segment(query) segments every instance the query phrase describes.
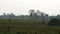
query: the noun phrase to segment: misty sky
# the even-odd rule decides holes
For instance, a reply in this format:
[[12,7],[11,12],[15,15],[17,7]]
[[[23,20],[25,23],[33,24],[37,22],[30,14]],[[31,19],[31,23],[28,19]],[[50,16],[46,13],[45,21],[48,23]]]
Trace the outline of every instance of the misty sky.
[[36,12],[36,10],[40,10],[42,12],[46,13],[50,15],[56,15],[60,13],[60,0],[0,0],[0,15],[2,15],[4,13],[14,13],[16,15],[20,14],[21,16],[21,14],[25,15],[30,14],[27,12],[31,9],[34,9]]

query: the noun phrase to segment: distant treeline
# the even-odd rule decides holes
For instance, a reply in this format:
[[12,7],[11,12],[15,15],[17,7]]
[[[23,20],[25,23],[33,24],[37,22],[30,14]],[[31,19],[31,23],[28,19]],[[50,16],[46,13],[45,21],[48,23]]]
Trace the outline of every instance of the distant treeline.
[[56,18],[60,19],[60,15],[54,16],[48,16],[50,15],[43,12],[40,12],[38,9],[35,13],[35,10],[31,10],[33,9],[29,10],[29,13],[31,14],[27,15],[22,15],[16,16],[15,14],[11,13],[12,14],[7,14],[3,13],[3,15],[0,15],[0,19],[10,19],[8,18],[17,19],[34,19],[36,18],[40,19],[38,18],[43,19],[47,19]]
[[19,16],[13,15],[1,15],[0,18],[2,19],[7,18],[5,19],[14,18],[21,18],[19,19],[24,18],[22,19],[26,18],[25,19],[33,18],[31,19],[35,18],[33,19],[37,18],[41,18],[40,19],[44,18],[47,19],[56,18],[60,19],[60,16],[43,16],[45,17],[41,16],[35,16],[35,15],[31,17],[28,15],[23,15]]

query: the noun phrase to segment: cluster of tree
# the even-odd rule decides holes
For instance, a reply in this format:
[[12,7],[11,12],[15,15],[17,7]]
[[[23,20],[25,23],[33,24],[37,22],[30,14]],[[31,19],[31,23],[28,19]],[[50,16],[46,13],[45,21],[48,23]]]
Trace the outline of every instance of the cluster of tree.
[[44,19],[49,18],[47,19],[56,18],[60,19],[60,15],[54,16],[49,16],[49,15],[45,13],[40,11],[41,10],[36,10],[36,11],[32,9],[31,8],[28,12],[31,14],[29,15],[22,15],[16,16],[16,15],[12,13],[10,14],[5,14],[4,12],[4,14],[0,16],[0,18],[10,18],[8,17],[13,18],[39,18]]
[[40,17],[38,16],[44,17],[48,17],[48,14],[43,13],[45,12],[40,12],[38,9],[35,13],[35,10],[29,10],[30,16],[31,17]]
[[42,24],[44,24],[44,19],[49,16],[47,15],[49,14],[46,14],[42,12],[41,13],[38,9],[35,13],[35,10],[29,10],[30,16],[30,18],[34,18],[35,16],[35,18],[42,17]]

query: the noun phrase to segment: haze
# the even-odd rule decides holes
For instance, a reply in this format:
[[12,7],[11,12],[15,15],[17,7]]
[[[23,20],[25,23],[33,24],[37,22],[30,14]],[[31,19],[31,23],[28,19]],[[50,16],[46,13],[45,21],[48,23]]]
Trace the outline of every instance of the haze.
[[22,15],[28,15],[29,13],[27,12],[31,9],[34,9],[36,12],[36,10],[40,10],[40,11],[50,15],[56,15],[60,13],[60,0],[0,0],[0,15],[2,15],[4,13],[14,13],[15,15],[19,15],[17,14]]

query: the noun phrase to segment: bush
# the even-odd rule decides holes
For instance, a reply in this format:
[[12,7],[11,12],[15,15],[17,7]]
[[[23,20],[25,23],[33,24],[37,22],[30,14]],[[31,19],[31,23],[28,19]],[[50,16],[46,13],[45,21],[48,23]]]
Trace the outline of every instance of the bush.
[[52,19],[48,22],[49,27],[50,26],[60,26],[60,20],[55,18],[54,18]]

